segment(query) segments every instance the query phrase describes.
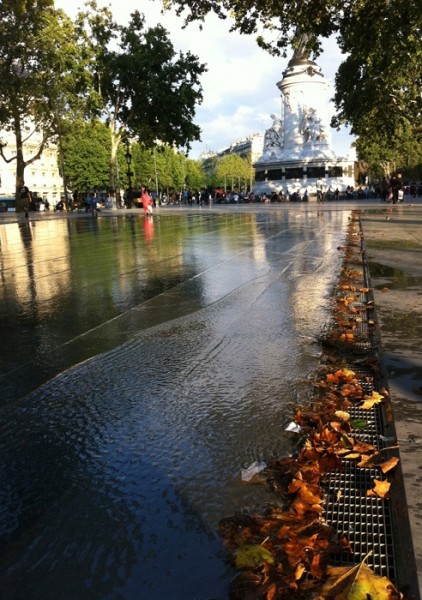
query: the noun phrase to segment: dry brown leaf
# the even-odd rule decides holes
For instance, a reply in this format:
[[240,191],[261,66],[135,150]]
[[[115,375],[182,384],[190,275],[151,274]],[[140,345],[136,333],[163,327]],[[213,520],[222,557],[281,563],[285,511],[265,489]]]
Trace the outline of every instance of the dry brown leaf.
[[367,491],[367,496],[378,497],[385,499],[389,497],[388,496],[391,485],[387,480],[382,481],[374,479],[374,488]]

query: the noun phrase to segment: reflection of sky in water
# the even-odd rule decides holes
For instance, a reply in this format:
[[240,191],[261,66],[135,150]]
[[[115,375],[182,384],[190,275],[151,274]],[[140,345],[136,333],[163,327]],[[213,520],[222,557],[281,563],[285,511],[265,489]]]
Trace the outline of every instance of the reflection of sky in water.
[[[8,541],[8,551],[0,559],[0,590],[13,589],[27,600],[85,597],[114,598],[226,598],[229,575],[216,530],[219,519],[239,509],[274,499],[262,489],[240,483],[239,470],[254,461],[287,454],[291,448],[283,430],[290,417],[288,404],[304,394],[301,380],[318,363],[318,349],[310,346],[327,318],[327,293],[340,262],[336,248],[344,238],[342,213],[326,213],[323,223],[310,216],[281,213],[197,218],[193,216],[158,220],[148,246],[138,222],[98,222],[98,231],[70,230],[69,279],[50,322],[53,338],[59,344],[68,339],[66,360],[128,340],[125,344],[66,373],[30,397],[2,409],[0,451],[6,471],[1,477],[4,511],[1,531]],[[92,233],[104,262],[96,269],[85,262],[92,249]],[[67,295],[87,312],[76,312],[70,327],[58,317],[69,318]],[[99,315],[86,319],[94,291],[101,299]],[[123,291],[119,306],[126,306],[121,314],[115,309],[119,289]],[[35,262],[41,258],[35,243],[31,256]],[[48,326],[38,324],[48,344]],[[73,294],[76,280],[80,284],[78,297]],[[96,319],[97,329],[84,333]]]

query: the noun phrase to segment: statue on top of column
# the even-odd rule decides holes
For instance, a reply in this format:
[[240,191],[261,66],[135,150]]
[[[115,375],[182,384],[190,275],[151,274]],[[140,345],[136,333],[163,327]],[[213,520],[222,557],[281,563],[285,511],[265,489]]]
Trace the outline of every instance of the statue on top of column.
[[295,34],[294,54],[293,52],[292,60],[296,59],[303,60],[309,59],[310,54],[307,46],[311,38],[310,34],[303,32],[302,33],[298,27]]

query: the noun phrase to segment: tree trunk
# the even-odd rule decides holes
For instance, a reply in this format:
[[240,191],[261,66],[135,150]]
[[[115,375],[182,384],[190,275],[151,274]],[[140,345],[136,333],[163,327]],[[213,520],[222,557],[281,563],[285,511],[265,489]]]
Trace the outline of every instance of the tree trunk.
[[24,184],[24,173],[26,165],[23,156],[23,148],[21,124],[19,115],[15,115],[14,124],[14,129],[16,144],[16,171],[15,188],[16,212],[28,212],[30,198],[21,198],[21,191]]
[[109,191],[110,197],[112,204],[112,208],[115,209],[117,208],[116,203],[116,186],[115,182],[116,178],[116,170],[117,154],[118,150],[121,140],[121,134],[115,132],[113,128],[112,123],[110,123],[111,152],[110,157],[109,182]]

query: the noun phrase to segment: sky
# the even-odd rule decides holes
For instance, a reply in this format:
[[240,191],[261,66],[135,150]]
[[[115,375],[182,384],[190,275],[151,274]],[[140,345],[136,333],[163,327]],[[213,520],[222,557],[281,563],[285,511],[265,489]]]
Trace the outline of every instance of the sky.
[[[288,53],[288,58],[273,57],[257,46],[254,37],[229,32],[230,24],[228,20],[223,21],[211,14],[206,19],[201,32],[198,22],[183,29],[183,19],[176,17],[174,11],[161,15],[162,0],[97,0],[99,6],[109,6],[117,23],[127,24],[133,11],[137,10],[145,15],[147,26],[152,27],[159,23],[165,27],[176,51],[189,52],[199,57],[200,62],[207,64],[207,72],[202,75],[203,101],[197,108],[194,121],[201,129],[201,142],[192,142],[189,157],[197,160],[202,152],[218,152],[232,143],[255,133],[264,133],[272,124],[271,113],[281,114],[281,102],[280,93],[276,85],[280,80],[292,53]],[[333,85],[335,73],[343,58],[333,38],[325,41],[323,54],[316,61],[328,81]],[[337,155],[346,156],[354,139],[345,128],[339,132],[331,129],[332,148]],[[63,8],[70,17],[74,17],[79,8],[83,6],[83,0],[55,0],[56,8]]]

